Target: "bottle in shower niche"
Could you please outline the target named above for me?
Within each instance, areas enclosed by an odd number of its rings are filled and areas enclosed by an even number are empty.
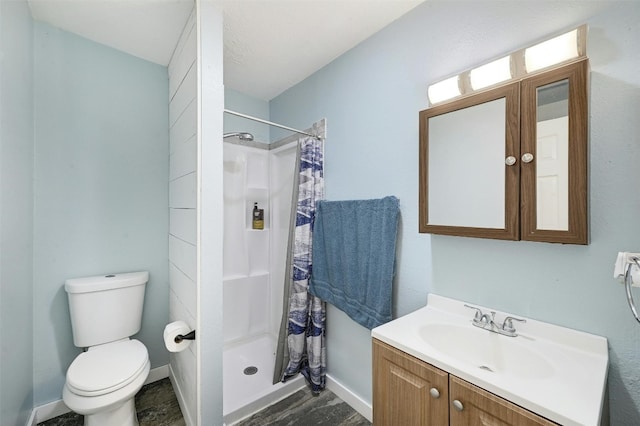
[[[256,201],[254,204],[252,215],[252,228],[261,230],[264,229],[264,209],[260,209],[258,208],[258,204]]]

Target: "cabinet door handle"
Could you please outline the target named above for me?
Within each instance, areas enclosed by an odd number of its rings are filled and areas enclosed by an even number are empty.
[[[464,407],[462,403],[459,400],[455,399],[457,400],[453,400],[452,404],[456,410],[460,412],[463,411]]]
[[[516,157],[512,156],[508,156],[507,158],[506,156],[505,163],[506,165],[511,166],[515,164],[517,160]]]
[[[534,157],[533,154],[529,153],[524,153],[522,157],[522,161],[525,163],[529,163],[533,161]]]
[[[433,387],[435,388],[431,388],[429,392],[430,392],[430,394],[434,399],[438,399],[440,397],[440,393],[437,388]]]

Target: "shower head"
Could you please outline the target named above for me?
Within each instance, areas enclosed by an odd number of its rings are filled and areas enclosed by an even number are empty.
[[[254,138],[252,134],[247,132],[235,132],[231,133],[225,133],[222,138],[237,137],[241,140],[246,141],[252,141]]]

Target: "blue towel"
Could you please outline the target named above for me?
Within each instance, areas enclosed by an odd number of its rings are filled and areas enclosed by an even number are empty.
[[[395,259],[396,239],[399,214],[399,200],[395,197],[389,196],[381,199],[348,201],[320,201],[317,205],[314,225],[312,250],[313,262],[309,292],[345,312],[355,321],[370,329],[392,320],[392,283],[395,270]]]

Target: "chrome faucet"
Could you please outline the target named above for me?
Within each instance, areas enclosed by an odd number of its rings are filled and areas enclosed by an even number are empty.
[[[526,322],[526,320],[524,319],[507,316],[504,320],[501,328],[501,332],[499,333],[509,336],[513,337],[517,336],[516,330],[514,326],[513,325],[513,321]]]
[[[513,325],[513,321],[526,322],[526,320],[524,319],[508,316],[505,318],[501,326],[498,326],[495,322],[495,311],[490,311],[490,313],[485,313],[479,308],[465,304],[464,306],[475,310],[475,314],[471,324],[477,327],[506,336],[513,337],[517,336],[516,330]]]

